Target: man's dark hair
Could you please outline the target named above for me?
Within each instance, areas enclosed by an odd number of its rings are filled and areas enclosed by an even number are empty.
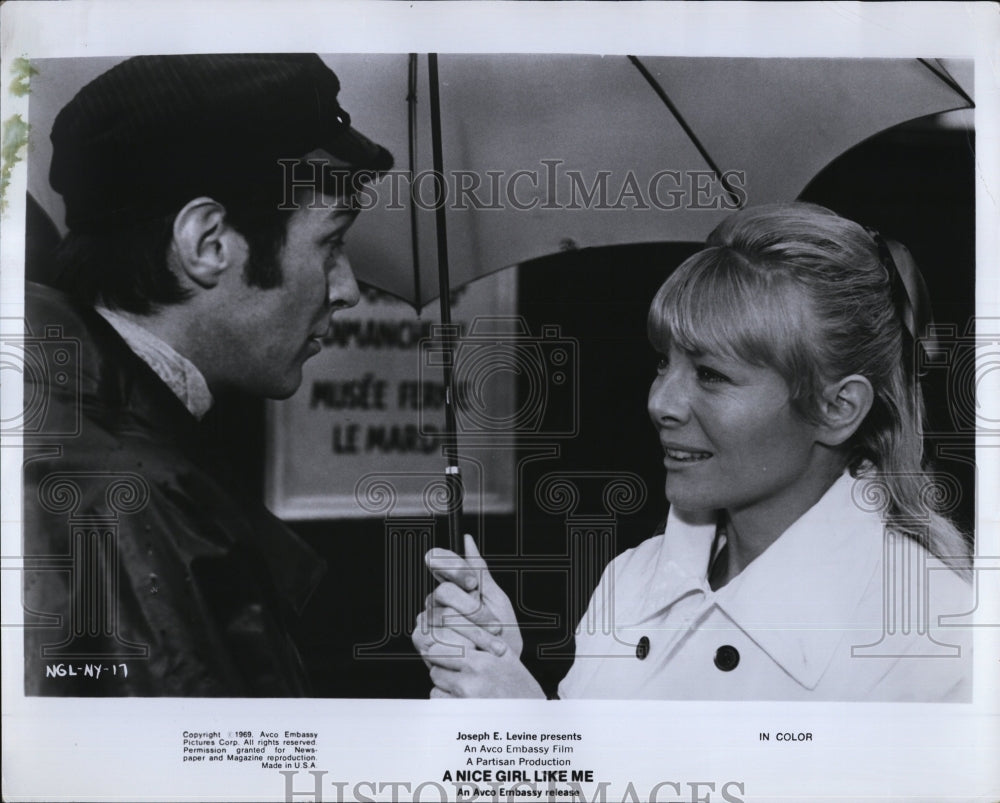
[[[49,184],[64,197],[68,235],[60,253],[61,273],[57,283],[85,303],[98,302],[144,315],[157,306],[182,302],[187,294],[166,263],[175,215],[189,200],[203,196],[213,197],[226,208],[228,222],[247,239],[252,257],[245,276],[247,283],[265,288],[281,284],[278,256],[290,214],[272,194],[284,188],[283,161],[320,151],[331,155],[347,174],[372,178],[392,168],[392,154],[353,128],[349,114],[339,105],[340,80],[317,54],[206,54],[136,57],[123,61],[86,85],[57,115],[51,134],[53,150]],[[326,175],[319,177],[326,192]]]
[[[146,315],[158,307],[183,302],[190,296],[168,264],[168,250],[172,242],[175,213],[125,225],[99,230],[70,231],[57,250],[56,285],[87,306],[100,302],[111,308]],[[220,201],[226,209],[226,221],[248,241],[249,259],[244,271],[244,279],[249,285],[267,289],[280,285],[283,279],[279,261],[280,252],[285,240],[287,225],[293,210],[277,209],[278,203],[249,205],[231,201],[227,204]]]

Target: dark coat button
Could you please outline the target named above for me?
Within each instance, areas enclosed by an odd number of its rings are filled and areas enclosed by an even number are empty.
[[[640,660],[644,660],[648,655],[650,647],[650,639],[646,636],[642,636],[639,641],[636,648],[636,657]]]
[[[726,672],[731,671],[737,667],[740,660],[740,656],[738,650],[734,647],[730,645],[723,645],[717,649],[714,660],[715,666],[720,670]]]

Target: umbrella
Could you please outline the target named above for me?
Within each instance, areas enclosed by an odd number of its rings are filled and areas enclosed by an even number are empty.
[[[794,199],[824,167],[849,148],[887,128],[918,117],[972,105],[972,101],[939,61],[914,59],[777,59],[538,55],[445,55],[438,56],[443,181],[434,176],[430,69],[423,56],[417,59],[415,142],[411,173],[404,170],[376,186],[377,200],[356,224],[351,247],[359,278],[421,308],[438,296],[437,184],[443,185],[451,287],[458,287],[481,275],[571,248],[664,241],[702,241],[720,220],[739,206]],[[408,127],[411,57],[399,55],[325,56],[342,81],[342,99],[361,131],[390,148],[401,164],[412,143]],[[412,241],[411,212],[416,219],[416,261]],[[409,190],[418,195],[411,211]]]
[[[608,56],[428,55],[424,86],[417,56],[328,58],[348,92],[359,93],[349,106],[372,114],[362,128],[392,148],[404,131],[409,163],[404,193],[396,182],[358,227],[366,250],[357,258],[359,278],[409,302],[418,311],[437,295],[440,302],[444,353],[454,355],[454,328],[450,326],[449,290],[485,274],[562,250],[599,245],[703,239],[723,217],[742,206],[795,198],[822,168],[853,145],[889,127],[916,117],[973,105],[970,98],[940,62],[920,59],[751,59]],[[452,385],[454,358],[444,359],[447,477],[450,489],[449,530],[452,547],[460,552],[461,478],[455,446],[456,429]],[[379,236],[365,238],[365,226]],[[436,263],[437,273],[421,268]]]

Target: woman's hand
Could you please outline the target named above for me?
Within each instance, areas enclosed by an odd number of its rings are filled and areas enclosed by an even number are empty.
[[[510,600],[494,581],[471,536],[465,535],[465,559],[448,550],[432,550],[427,553],[426,563],[440,584],[427,598],[425,609],[418,617],[413,637],[413,643],[430,669],[435,686],[431,697],[545,697],[541,688],[519,660],[523,643]]]
[[[423,657],[430,667],[430,676],[434,686],[430,696],[434,698],[450,697],[463,698],[546,698],[541,687],[513,652],[506,650],[501,654],[470,648],[464,649],[457,655],[451,645],[433,644]]]
[[[503,640],[516,657],[520,656],[523,646],[523,641],[512,604],[507,596],[493,579],[471,536],[465,535],[465,558],[445,549],[431,549],[425,557],[425,562],[439,584],[425,601],[425,609],[418,619],[413,642],[423,654],[422,646],[428,639],[422,638],[418,644],[418,634],[433,636],[433,630],[447,628],[461,633],[480,649],[491,649],[490,644],[496,636]]]

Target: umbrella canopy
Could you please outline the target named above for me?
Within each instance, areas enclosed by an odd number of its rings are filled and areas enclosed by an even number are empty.
[[[426,61],[420,60],[416,89],[416,149],[412,175],[404,169],[408,148],[407,55],[324,57],[343,80],[342,98],[360,128],[396,153],[399,172],[373,187],[372,208],[360,217],[350,246],[359,277],[421,308],[439,294],[434,207],[442,198],[446,207],[451,286],[459,286],[486,273],[566,249],[641,242],[702,240],[722,218],[739,206],[794,199],[823,167],[850,147],[887,128],[918,117],[973,105],[939,62],[913,59],[748,59],[554,55],[441,55],[439,61],[444,182],[433,175]],[[416,199],[417,259],[411,246],[410,189]],[[415,280],[414,262],[424,268]]]
[[[451,285],[457,287],[481,275],[569,248],[644,242],[700,241],[735,205],[794,199],[821,169],[847,149],[886,128],[917,117],[973,105],[939,61],[911,59],[755,59],[550,55],[444,55],[439,56],[444,162]],[[337,55],[323,57],[342,79],[341,101],[360,130],[396,153],[398,172],[375,185],[377,200],[356,222],[348,249],[359,278],[421,308],[438,295],[427,60],[417,59],[415,181],[407,172],[409,57],[405,54]],[[63,231],[62,199],[48,187],[49,131],[56,113],[81,86],[122,59],[45,59],[33,80],[29,190]],[[416,211],[420,282],[415,283],[409,207],[411,184],[423,200]],[[717,174],[729,175],[736,196],[726,193]]]

